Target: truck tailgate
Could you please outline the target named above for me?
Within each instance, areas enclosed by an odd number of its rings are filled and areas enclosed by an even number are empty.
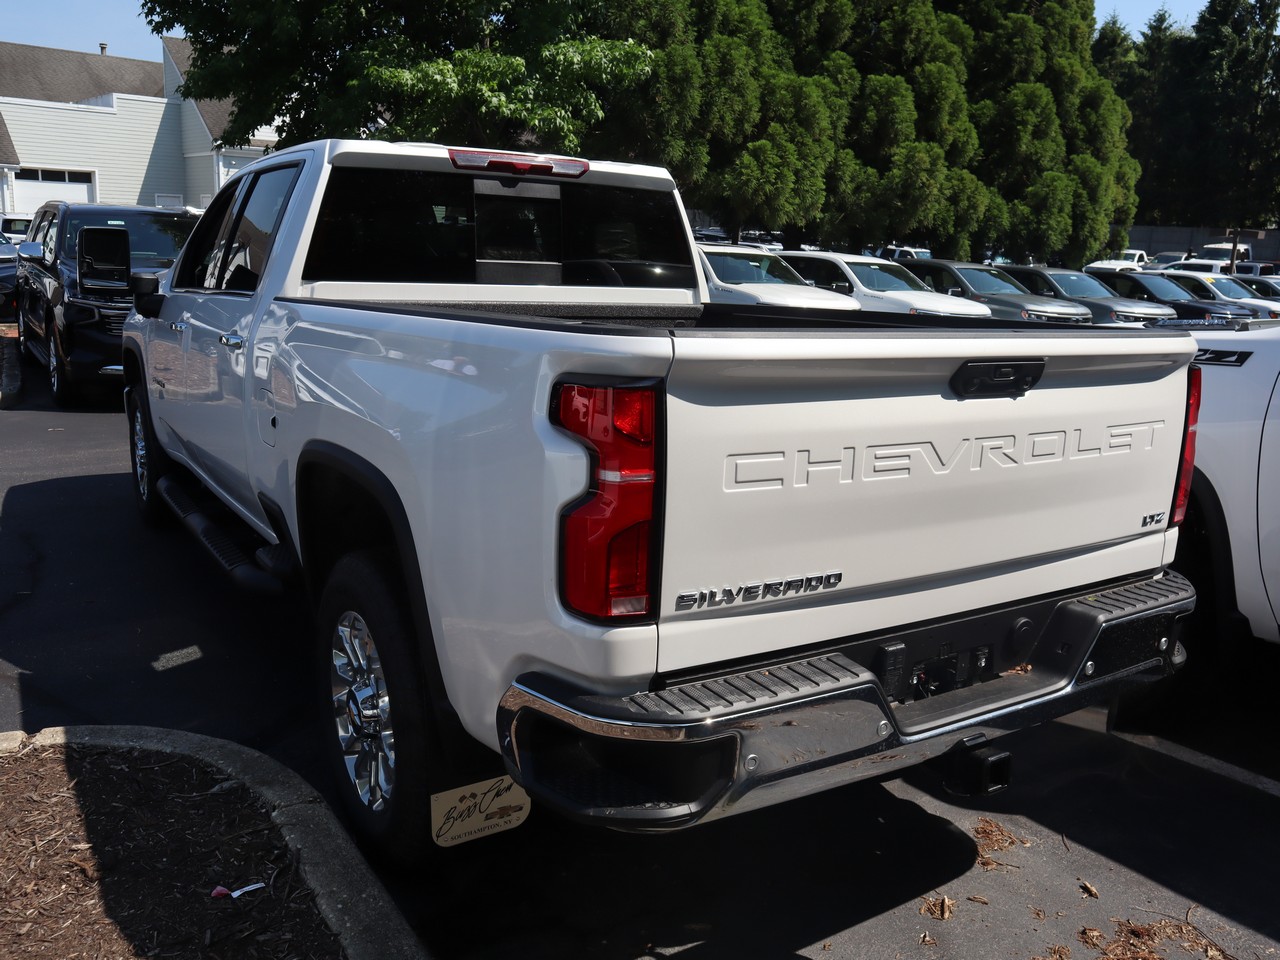
[[[677,335],[667,398],[667,453],[658,670],[677,671],[900,626],[1157,569],[1173,554],[1166,544],[1167,518],[1180,459],[1192,338],[1183,334],[1150,331],[1030,332],[1024,337],[976,332],[817,333],[708,337],[692,331]],[[960,398],[951,384],[957,370],[999,360],[990,370],[1034,371],[1044,361],[1039,381],[1024,393]]]

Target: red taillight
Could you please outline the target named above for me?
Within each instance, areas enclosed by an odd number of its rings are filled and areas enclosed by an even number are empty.
[[[653,560],[652,539],[656,484],[656,436],[657,389],[653,386],[590,386],[565,383],[559,387],[553,410],[553,421],[583,441],[592,454],[589,494],[563,514],[561,532],[561,593],[567,607],[585,616],[610,619],[648,615],[652,610],[651,585]]]
[[[1193,363],[1189,368],[1188,382],[1187,414],[1178,481],[1171,513],[1170,526],[1177,526],[1184,520],[1190,495],[1194,468],[1197,429],[1201,400],[1201,369]]]
[[[521,175],[535,174],[577,178],[582,177],[589,169],[589,162],[581,159],[554,156],[523,154],[494,151],[451,148],[448,154],[454,166],[460,169],[483,170]]]

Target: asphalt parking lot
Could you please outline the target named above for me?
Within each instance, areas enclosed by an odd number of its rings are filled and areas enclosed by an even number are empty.
[[[515,833],[462,846],[440,871],[382,876],[396,903],[431,955],[440,958],[592,958],[896,957],[1075,957],[1280,956],[1276,863],[1280,861],[1280,761],[1273,737],[1273,697],[1242,682],[1187,692],[1178,709],[1109,736],[1102,711],[1087,711],[1001,740],[1014,753],[1014,784],[1001,795],[968,801],[946,796],[925,770],[885,784],[862,784],[667,836],[632,836],[583,829],[539,810]],[[308,731],[310,694],[301,668],[306,614],[297,607],[238,594],[180,531],[144,531],[133,516],[123,417],[109,399],[56,411],[37,381],[0,418],[0,728],[32,731],[53,725],[139,723],[195,732],[243,744],[285,763],[319,786]],[[1241,676],[1267,678],[1278,650],[1250,647]]]

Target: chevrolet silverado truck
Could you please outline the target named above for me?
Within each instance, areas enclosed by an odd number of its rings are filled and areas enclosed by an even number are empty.
[[[1187,515],[1174,565],[1194,582],[1204,602],[1196,617],[1206,636],[1196,651],[1207,662],[1216,658],[1225,666],[1233,641],[1255,637],[1271,643],[1280,643],[1280,514],[1271,484],[1280,469],[1280,322],[1249,319],[1231,324],[1192,329],[1199,348],[1195,362],[1203,369],[1203,398],[1198,430],[1197,454]]]
[[[176,514],[235,578],[255,590],[304,589],[313,600],[318,744],[328,755],[351,826],[373,852],[406,860],[515,825],[535,802],[587,823],[638,832],[677,829],[941,759],[958,789],[997,790],[1011,770],[995,739],[1172,672],[1183,659],[1177,630],[1194,605],[1194,588],[1169,569],[1190,477],[1196,409],[1194,341],[1187,333],[841,311],[836,319],[710,304],[686,215],[671,175],[658,167],[427,145],[321,141],[281,150],[240,171],[212,201],[171,270],[130,278],[136,306],[124,328],[125,396],[136,502],[148,521]]]

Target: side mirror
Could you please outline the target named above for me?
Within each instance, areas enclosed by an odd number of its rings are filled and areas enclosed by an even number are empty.
[[[947,295],[964,298],[964,290],[960,287],[950,287],[947,291]]]
[[[128,229],[116,227],[84,227],[79,232],[77,240],[77,265],[80,291],[120,296],[127,294],[129,287],[130,253]]]
[[[22,242],[17,245],[18,254],[21,259],[28,260],[39,260],[43,259],[44,251],[42,243],[31,241]]]
[[[164,295],[159,293],[159,276],[149,273],[135,273],[130,276],[129,289],[133,296],[135,312],[142,317],[158,317],[165,299]]]
[[[847,281],[835,281],[832,285],[831,289],[835,292],[847,295],[852,295],[852,284]]]

